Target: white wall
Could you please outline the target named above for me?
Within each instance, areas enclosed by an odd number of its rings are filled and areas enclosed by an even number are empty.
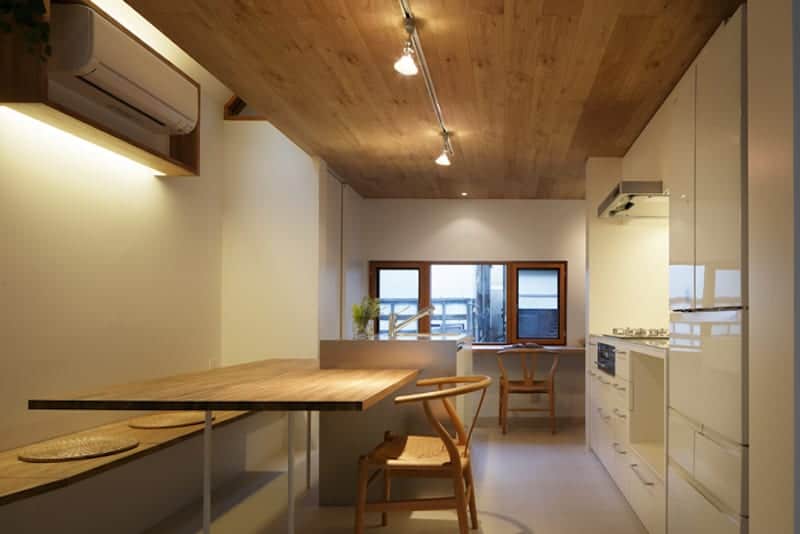
[[[0,398],[5,412],[0,422],[0,450],[131,416],[131,413],[28,411],[25,404],[28,398],[96,389],[111,384],[208,368],[220,359],[220,200],[224,175],[220,83],[206,85],[205,76],[201,102],[201,173],[200,177],[159,179],[132,162],[33,121],[0,109],[0,225],[4,230],[0,245],[0,283],[4,300],[0,312]],[[19,532],[138,532],[194,497],[198,457],[184,456],[196,439],[181,447],[152,455],[145,461],[42,496],[0,507],[0,530]],[[249,423],[238,423],[240,437],[220,436],[218,474],[222,478],[241,469],[247,458],[235,451]],[[124,488],[124,499],[111,499],[112,489]],[[74,503],[94,502],[92,515]],[[174,474],[157,484],[163,473]],[[150,41],[159,50],[164,42]]]
[[[0,398],[5,410],[0,423],[0,450],[133,415],[129,413],[27,411],[27,398],[90,390],[111,384],[269,357],[316,357],[317,351],[319,244],[319,169],[313,160],[267,124],[223,125],[222,112],[228,90],[120,0],[98,0],[99,5],[201,83],[201,176],[160,180],[128,161],[0,108],[0,224],[4,230],[0,245],[0,285],[4,303],[0,310]],[[201,441],[195,438],[59,490],[0,507],[0,532],[141,532],[199,498],[201,487]],[[255,486],[262,487],[273,475],[263,470],[268,455],[285,447],[285,429],[279,415],[256,415],[214,432],[215,499],[233,506]],[[282,503],[273,499],[260,508],[260,519]]]
[[[138,164],[4,108],[0,113],[0,223],[6,231],[1,241],[0,284],[4,287],[0,326],[5,348],[0,355],[1,399],[7,408],[0,433],[0,450],[107,420],[120,419],[120,415],[96,413],[64,414],[27,411],[25,401],[32,396],[95,388],[110,382],[207,367],[219,356],[219,199],[222,173],[222,123],[219,111],[219,82],[211,83],[201,101],[201,141],[205,147],[199,178],[158,179]],[[149,43],[163,52],[164,38]]]
[[[798,199],[796,157],[798,146],[794,132],[797,110],[794,104],[798,89],[793,82],[793,69],[797,69],[797,58],[793,56],[793,32],[797,32],[797,3],[790,0],[749,0],[748,5],[748,148],[749,170],[748,186],[749,254],[749,305],[750,469],[750,533],[796,533],[798,526],[795,516],[798,506],[796,449],[797,415],[797,318],[797,221]]]
[[[368,285],[367,258],[363,238],[368,221],[363,217],[364,206],[367,201],[350,187],[343,185],[342,204],[342,326],[340,337],[346,339],[351,338],[353,333],[352,306],[361,302],[362,298],[368,294]]]
[[[319,220],[320,224],[319,293],[319,339],[336,339],[340,338],[342,310],[341,306],[342,272],[342,214],[343,186],[333,175],[328,172],[324,162],[320,162],[320,213]]]
[[[315,326],[318,322],[319,280],[319,173],[315,161],[268,123],[253,121],[228,121],[224,124],[225,170],[222,263],[222,362],[227,365],[267,358],[314,358],[319,353]]]

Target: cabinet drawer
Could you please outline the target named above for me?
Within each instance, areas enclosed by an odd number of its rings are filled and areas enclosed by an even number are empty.
[[[621,349],[617,348],[615,355],[615,373],[616,377],[628,380],[630,379],[630,358],[627,349]]]
[[[611,416],[611,424],[612,422],[614,440],[626,448],[629,446],[629,430],[628,421],[629,417],[628,412],[620,410],[620,409],[616,407],[612,409]]]
[[[633,475],[629,468],[630,463],[629,459],[631,454],[629,446],[616,440],[612,445],[612,449],[614,453],[614,460],[611,475],[615,483],[628,501],[631,499],[630,492],[630,487],[633,482],[631,478]]]
[[[727,507],[739,514],[746,514],[746,503],[742,503],[742,474],[744,466],[746,453],[744,448],[738,445],[726,443],[719,439],[703,433],[696,433],[695,440],[694,477],[698,483],[707,489]]]
[[[745,519],[725,512],[718,506],[714,504],[687,481],[684,474],[678,469],[671,466],[668,473],[669,487],[668,522],[669,534],[701,533],[706,534],[743,534],[747,531]]]
[[[629,502],[650,534],[664,534],[666,518],[665,507],[665,485],[655,474],[641,462],[634,452],[627,454],[630,458],[628,468],[633,476],[629,478]],[[695,532],[690,529],[683,533]]]
[[[668,422],[669,426],[669,451],[670,461],[676,463],[685,470],[690,473],[694,473],[695,433],[700,429],[688,420],[677,413],[670,409]]]
[[[628,381],[615,376],[609,385],[609,394],[610,407],[612,410],[616,409],[626,413],[630,410],[630,404],[629,400],[630,396],[630,385]]]

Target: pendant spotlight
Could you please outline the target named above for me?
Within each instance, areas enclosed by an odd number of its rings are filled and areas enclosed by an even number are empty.
[[[414,52],[411,41],[407,41],[404,47],[402,56],[394,63],[394,69],[399,73],[406,76],[412,76],[418,74],[418,68],[413,56]]]
[[[443,142],[443,149],[441,153],[437,159],[436,157],[435,163],[441,166],[450,166],[451,162],[450,158],[453,154],[452,147],[450,143],[450,133],[446,131],[442,133],[444,141]]]

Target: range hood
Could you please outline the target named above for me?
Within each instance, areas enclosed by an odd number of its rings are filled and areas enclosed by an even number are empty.
[[[668,217],[669,213],[668,194],[665,192],[661,181],[622,181],[614,187],[598,208],[598,217],[641,217],[645,218],[662,217]]]

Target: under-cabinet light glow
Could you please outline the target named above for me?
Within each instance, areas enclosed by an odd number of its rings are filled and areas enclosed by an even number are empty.
[[[100,165],[104,164],[115,165],[124,164],[140,172],[156,176],[165,176],[165,174],[148,167],[126,157],[30,116],[22,112],[7,106],[0,106],[0,124],[3,128],[8,127],[13,131],[20,130],[32,131],[46,143],[49,149],[61,150],[79,154],[84,158]]]

